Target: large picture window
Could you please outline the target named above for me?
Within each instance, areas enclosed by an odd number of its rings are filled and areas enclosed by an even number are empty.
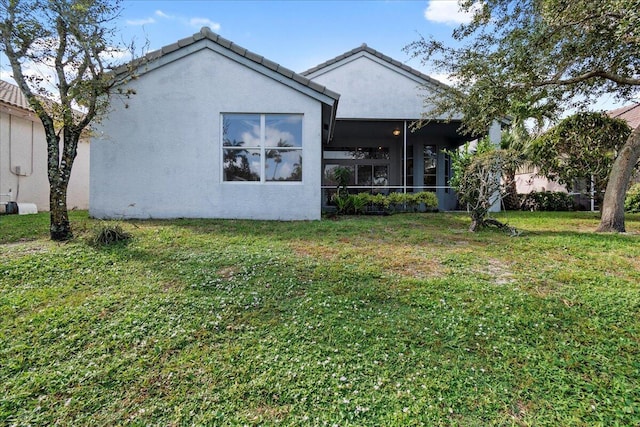
[[[222,118],[223,162],[223,181],[281,182],[302,181],[302,114],[223,114]]]

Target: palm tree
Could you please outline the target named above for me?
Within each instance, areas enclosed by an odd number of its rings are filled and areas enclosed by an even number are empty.
[[[527,127],[527,123],[533,120],[536,129],[540,129],[544,125],[545,119],[549,118],[545,112],[529,104],[522,103],[513,108],[511,116],[511,122],[508,131],[503,133],[501,141],[501,148],[510,151],[513,155],[515,162],[509,163],[503,170],[503,174],[505,193],[503,197],[504,208],[508,210],[520,208],[520,201],[518,196],[515,176],[518,168],[529,161],[532,137],[532,133]]]

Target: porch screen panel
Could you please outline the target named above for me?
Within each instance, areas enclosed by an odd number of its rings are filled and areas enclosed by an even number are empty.
[[[436,146],[432,145],[425,145],[423,150],[424,158],[424,180],[423,182],[426,187],[435,187],[437,184],[436,176],[437,178],[437,151]],[[434,191],[436,188],[427,188],[427,190]]]

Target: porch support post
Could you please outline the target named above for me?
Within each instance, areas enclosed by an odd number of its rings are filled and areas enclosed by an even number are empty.
[[[407,122],[405,119],[403,122],[403,169],[402,173],[403,177],[403,193],[406,194],[407,192]]]
[[[491,142],[496,148],[500,148],[501,136],[501,132],[502,132],[501,128],[500,123],[494,120],[491,125],[489,129],[488,135]],[[489,209],[490,212],[500,212],[501,208],[501,198],[498,196],[496,201]]]

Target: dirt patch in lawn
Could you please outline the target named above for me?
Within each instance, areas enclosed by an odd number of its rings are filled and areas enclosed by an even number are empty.
[[[379,268],[384,275],[394,275],[419,279],[440,277],[444,275],[446,269],[442,266],[434,249],[411,245],[402,245],[374,244],[369,243],[364,245],[356,241],[338,242],[334,245],[319,245],[300,242],[292,244],[292,248],[297,256],[325,260],[338,263],[342,259],[349,262],[364,262],[375,268]]]

